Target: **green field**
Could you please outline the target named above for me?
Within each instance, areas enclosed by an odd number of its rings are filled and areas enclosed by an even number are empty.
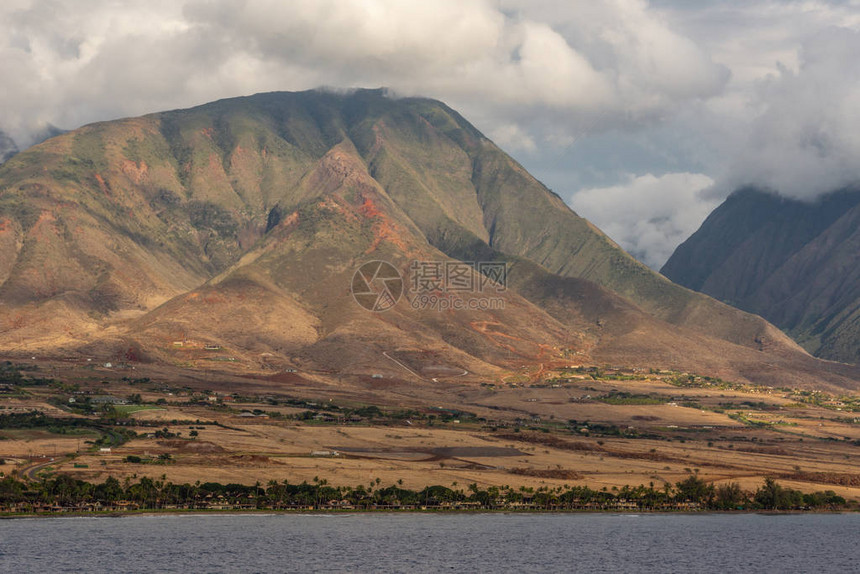
[[[116,412],[122,415],[128,415],[137,412],[145,410],[163,410],[159,407],[154,405],[114,405],[113,408]]]

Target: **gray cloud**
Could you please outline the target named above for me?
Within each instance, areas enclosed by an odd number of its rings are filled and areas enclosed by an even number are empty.
[[[680,101],[718,94],[729,75],[725,68],[716,64],[689,39],[678,34],[648,11],[645,2],[570,2],[561,13],[555,3],[470,0],[438,0],[430,4],[385,0],[324,0],[285,3],[273,0],[158,2],[115,3],[86,0],[71,4],[20,0],[0,8],[6,26],[0,74],[16,78],[16,88],[0,96],[3,109],[15,112],[0,120],[0,126],[19,134],[45,121],[72,127],[78,123],[270,89],[303,89],[323,84],[348,87],[386,85],[401,93],[430,95],[480,109],[493,125],[516,122],[555,125],[559,115],[573,125],[623,125],[664,114]]]
[[[747,183],[766,187],[795,198],[812,198],[860,180],[860,67],[857,60],[860,55],[860,33],[842,28],[827,30],[807,40],[800,51],[798,70],[781,67],[778,73],[760,82],[753,100],[763,111],[752,120],[749,132],[729,164],[722,185],[730,189]]]
[[[675,246],[692,234],[719,202],[704,198],[701,193],[712,186],[714,181],[703,174],[674,173],[658,177],[648,174],[637,177],[630,177],[623,184],[611,187],[584,189],[571,198],[572,207],[586,216],[630,253],[657,271],[671,254]]]

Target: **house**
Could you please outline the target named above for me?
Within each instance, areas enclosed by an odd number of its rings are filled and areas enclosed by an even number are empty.
[[[125,399],[108,395],[98,395],[90,398],[90,403],[93,404],[116,405],[123,405],[128,404],[128,401]]]

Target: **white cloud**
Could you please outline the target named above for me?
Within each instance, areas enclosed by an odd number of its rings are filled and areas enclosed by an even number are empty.
[[[723,185],[729,188],[751,183],[773,189],[784,195],[799,198],[810,198],[860,181],[860,68],[857,64],[860,53],[860,33],[843,28],[834,28],[808,39],[800,52],[799,70],[795,71],[787,68],[761,82],[755,101],[763,111],[752,122],[746,139],[728,166]]]
[[[627,251],[654,269],[659,269],[671,255],[677,245],[694,232],[719,202],[703,197],[703,192],[713,185],[714,181],[706,175],[691,173],[670,173],[659,177],[649,174],[637,177],[629,177],[624,184],[610,187],[585,189],[575,194],[570,202],[575,211],[595,224]]]
[[[497,145],[512,152],[520,151],[527,152],[534,152],[538,149],[535,141],[516,124],[504,124],[492,129],[489,136]]]

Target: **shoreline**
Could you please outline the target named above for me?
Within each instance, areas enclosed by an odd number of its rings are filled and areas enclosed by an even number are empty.
[[[549,510],[530,509],[526,510],[504,509],[319,509],[172,509],[157,510],[147,509],[138,511],[70,512],[35,513],[0,513],[0,520],[39,518],[113,518],[169,516],[227,515],[242,516],[279,515],[313,515],[406,514],[429,514],[462,515],[468,514],[563,515],[659,515],[674,516],[679,515],[692,516],[715,515],[755,515],[778,516],[803,515],[851,515],[860,513],[860,509],[808,510],[703,510],[699,511],[681,510],[676,511],[664,510],[576,510],[554,509]]]

